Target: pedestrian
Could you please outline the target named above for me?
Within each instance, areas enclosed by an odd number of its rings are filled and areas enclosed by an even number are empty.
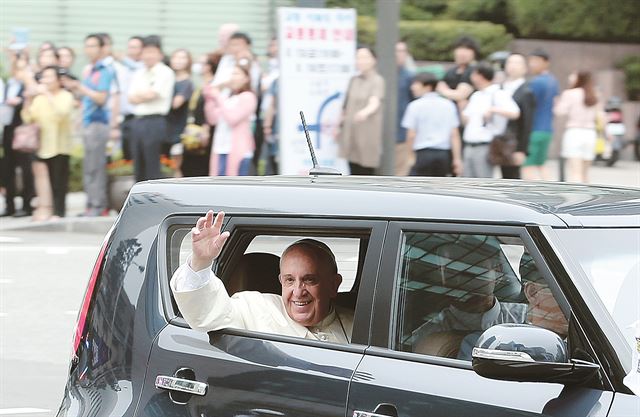
[[[407,131],[406,142],[415,154],[415,163],[410,172],[411,176],[447,176],[453,173],[456,177],[462,175],[461,142],[458,128],[460,124],[456,107],[451,100],[446,99],[435,92],[438,82],[437,78],[432,73],[420,73],[415,76],[411,85],[411,90],[414,96],[418,98],[409,104],[402,120],[402,125]]]
[[[167,124],[166,117],[171,107],[175,77],[173,71],[163,63],[164,56],[162,52],[160,38],[152,34],[144,39],[143,48],[141,58],[145,66],[134,74],[130,84],[129,101],[135,106],[133,111],[135,116],[132,125],[132,154],[134,162],[135,181],[142,181],[161,178],[160,159],[162,145],[167,136]]]
[[[493,177],[493,167],[489,161],[489,146],[494,136],[504,134],[509,119],[517,119],[521,112],[509,93],[498,85],[492,84],[494,70],[488,63],[480,62],[471,73],[471,80],[476,90],[471,96],[467,105],[462,113],[462,119],[465,124],[463,136],[464,147],[463,152],[463,168],[465,177],[488,178]]]
[[[593,83],[591,72],[581,71],[576,74],[575,82],[570,89],[564,91],[554,106],[554,114],[561,116],[567,116],[566,129],[563,136],[561,155],[567,162],[567,178],[569,182],[589,183],[588,175],[590,166],[595,157],[596,136],[595,123],[598,116],[605,118],[603,106],[596,93]]]
[[[501,166],[502,178],[509,179],[521,179],[520,167],[525,160],[532,128],[533,118],[535,107],[535,98],[525,78],[527,71],[527,62],[523,55],[516,53],[511,53],[505,62],[505,73],[506,79],[502,87],[509,93],[518,106],[520,111],[520,115],[517,119],[509,120],[507,127],[513,134],[517,140],[517,145],[515,151],[511,156],[511,164]]]
[[[475,89],[471,80],[471,74],[479,54],[479,46],[475,40],[467,36],[463,36],[458,39],[454,45],[453,53],[455,66],[449,69],[445,74],[441,82],[438,83],[437,92],[443,96],[455,102],[459,111],[463,110],[467,103],[467,101]]]
[[[71,149],[71,114],[74,107],[74,96],[63,88],[58,66],[52,66],[42,69],[40,92],[33,100],[28,99],[21,113],[22,118],[25,123],[36,123],[40,130],[40,147],[37,151],[32,165],[38,202],[38,206],[33,215],[34,221],[40,221],[64,217],[66,213],[66,195],[68,191],[69,173],[69,157]]]
[[[533,117],[532,131],[530,137],[527,157],[522,167],[522,178],[528,180],[551,180],[551,175],[545,166],[548,156],[548,150],[553,136],[553,110],[554,100],[560,91],[557,80],[549,71],[550,62],[549,55],[541,49],[537,49],[528,56],[529,71],[535,76],[529,81],[529,86],[534,96],[536,105]]]
[[[121,59],[114,61],[114,68],[116,72],[120,93],[120,101],[119,105],[120,117],[120,146],[124,160],[132,160],[131,142],[132,130],[131,126],[133,119],[133,106],[129,101],[130,84],[134,73],[142,67],[141,57],[143,45],[143,38],[139,36],[131,36],[127,42],[127,47],[125,55]]]
[[[384,97],[385,85],[384,79],[376,72],[376,55],[370,47],[362,46],[356,51],[356,67],[359,73],[350,80],[346,94],[342,117],[341,129],[338,143],[340,156],[348,161],[351,174],[356,175],[373,175],[380,162],[380,158],[382,151],[382,118],[383,112],[382,105]]]
[[[108,215],[107,192],[106,148],[109,138],[111,117],[108,102],[115,74],[111,66],[104,65],[103,54],[104,38],[96,34],[90,34],[85,37],[84,51],[90,63],[85,69],[81,82],[68,79],[64,81],[67,88],[82,97],[83,141],[84,150],[83,169],[83,182],[84,190],[87,195],[86,209],[83,215],[91,217]]]
[[[64,46],[57,49],[59,60],[58,58],[59,67],[63,70],[70,74],[75,60],[75,53],[72,47]]]
[[[251,90],[250,61],[240,60],[233,71],[227,87],[224,91],[213,85],[208,86],[205,90],[205,112],[209,125],[216,125],[211,156],[209,176],[220,176],[249,175],[255,148],[255,144],[251,127],[251,121],[256,112],[257,100],[256,94]]]
[[[32,216],[31,200],[35,194],[31,164],[32,154],[14,151],[12,145],[16,127],[22,124],[21,113],[24,100],[24,84],[20,81],[17,61],[18,57],[14,55],[11,58],[11,74],[6,83],[0,91],[2,102],[0,106],[0,123],[3,127],[2,135],[3,163],[0,172],[5,189],[5,210],[0,217],[10,216],[17,217]],[[18,211],[14,201],[17,194],[17,168],[20,168],[21,192],[22,206]],[[0,86],[2,83],[0,78]]]
[[[212,82],[222,55],[221,53],[212,53],[201,56],[194,67],[194,73],[200,75],[202,87],[195,90],[191,102],[194,103],[192,111],[193,121],[193,129],[188,126],[185,133],[188,137],[183,139],[183,150],[182,175],[186,177],[201,176],[207,176],[209,173],[209,165],[213,136],[216,127],[208,124],[204,111],[205,105],[205,99],[203,93],[203,89],[212,84]]]
[[[164,154],[170,156],[176,169],[176,176],[182,176],[181,171],[183,148],[181,142],[181,136],[186,126],[189,113],[189,103],[194,90],[194,86],[191,77],[192,58],[190,52],[185,49],[178,49],[172,53],[170,60],[171,69],[175,72],[175,80],[173,97],[170,111],[167,116],[168,140]]]
[[[404,176],[408,175],[414,162],[413,156],[413,151],[410,146],[406,141],[407,130],[402,126],[403,115],[412,98],[411,88],[414,72],[408,68],[408,64],[409,54],[406,42],[401,41],[396,43],[395,48],[395,54],[397,69],[397,81],[398,85],[397,96],[397,123],[396,136],[395,159],[395,175],[400,176]]]

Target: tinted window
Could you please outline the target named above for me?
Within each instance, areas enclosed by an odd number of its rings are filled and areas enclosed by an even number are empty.
[[[396,341],[399,350],[421,353],[436,356],[470,360],[472,347],[482,332],[493,325],[501,323],[529,323],[555,331],[565,338],[567,331],[567,321],[535,263],[521,240],[516,237],[442,233],[408,232],[403,235],[402,255],[399,284],[399,298]]]

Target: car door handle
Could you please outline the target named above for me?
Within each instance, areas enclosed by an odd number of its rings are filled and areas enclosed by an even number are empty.
[[[389,415],[363,411],[355,410],[353,414],[353,417],[390,417]]]
[[[207,392],[208,384],[200,382],[182,378],[158,375],[156,378],[155,384],[156,388],[172,391],[176,391],[194,395],[204,396]]]
[[[355,410],[352,417],[398,417],[397,409],[394,404],[384,403],[378,404],[373,412]]]

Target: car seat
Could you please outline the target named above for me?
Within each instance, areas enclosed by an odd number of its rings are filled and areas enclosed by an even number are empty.
[[[236,292],[245,291],[257,291],[263,293],[281,294],[281,285],[278,278],[279,274],[279,269],[280,257],[270,253],[255,252],[244,254],[237,264],[227,284],[228,293],[231,295]]]

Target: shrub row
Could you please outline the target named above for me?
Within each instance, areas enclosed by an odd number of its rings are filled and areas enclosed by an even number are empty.
[[[439,20],[435,21],[400,21],[399,26],[400,38],[406,41],[415,59],[429,61],[452,61],[452,46],[459,37],[464,35],[472,37],[479,43],[482,58],[497,50],[504,50],[513,39],[511,35],[507,33],[504,26],[487,22],[475,22],[451,20]],[[358,16],[358,42],[370,45],[375,45],[377,26],[375,17],[367,16]]]

